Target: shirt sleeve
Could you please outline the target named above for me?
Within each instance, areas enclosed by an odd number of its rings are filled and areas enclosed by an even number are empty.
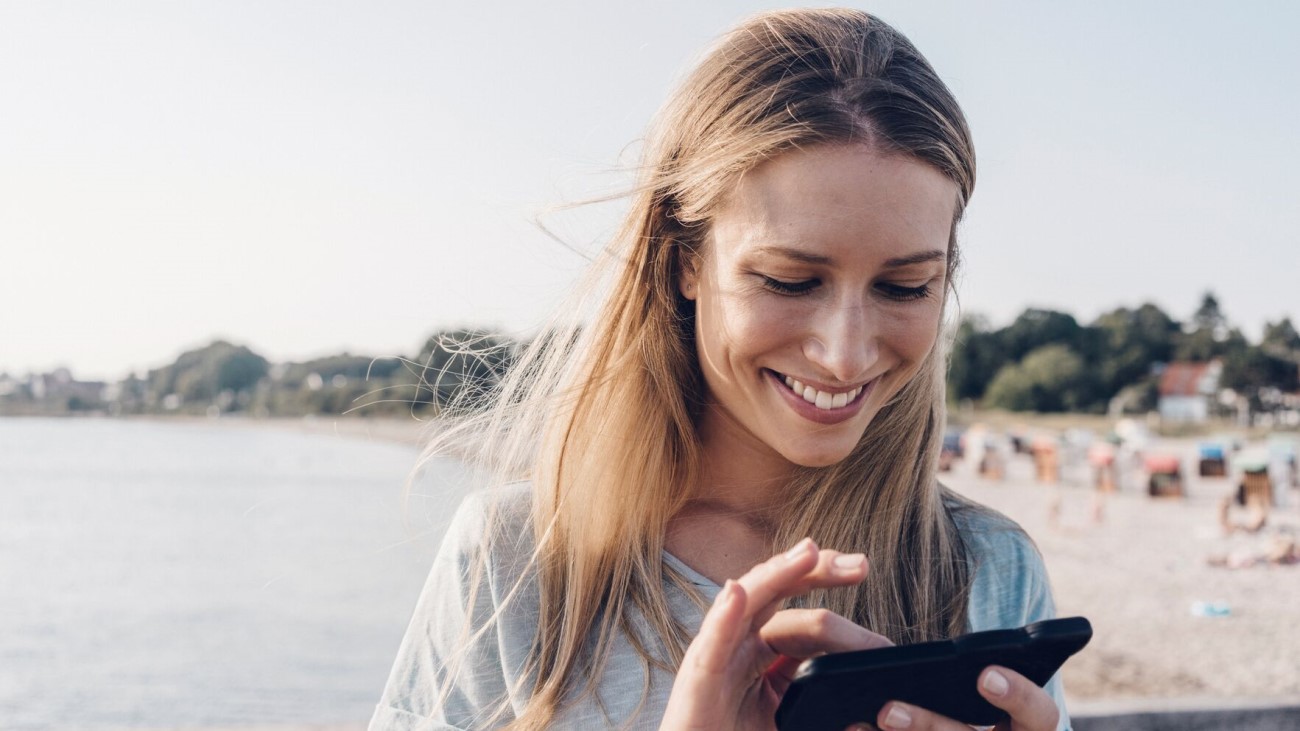
[[[511,717],[495,619],[497,594],[490,564],[482,547],[487,521],[487,503],[482,497],[472,494],[460,506],[445,535],[404,636],[381,699],[369,724],[368,731],[468,731],[498,725]]]
[[[1047,572],[1040,553],[1026,534],[1012,524],[973,531],[967,535],[975,564],[968,615],[971,631],[1017,628],[1040,620],[1055,618],[1056,611]],[[1071,726],[1058,671],[1044,687],[1054,700],[1060,712],[1057,731],[1069,731]]]

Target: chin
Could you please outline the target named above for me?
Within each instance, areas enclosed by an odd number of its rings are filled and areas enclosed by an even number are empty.
[[[841,462],[850,456],[856,444],[851,444],[844,447],[834,448],[823,447],[819,449],[805,450],[792,450],[784,455],[787,460],[801,467],[814,468],[823,468],[832,466]]]
[[[814,458],[798,460],[794,464],[807,468],[829,468],[842,461],[849,455],[845,454],[830,458]]]

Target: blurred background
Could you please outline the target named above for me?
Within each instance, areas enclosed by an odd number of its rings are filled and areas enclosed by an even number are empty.
[[[749,13],[788,3],[616,3],[82,2],[0,3],[0,583],[0,727],[18,729],[365,725],[463,478],[451,461],[412,476],[420,428],[435,428],[447,404],[470,392],[486,397],[618,224],[621,200],[572,206],[626,189],[647,121],[711,39]],[[954,328],[946,482],[1017,517],[1044,549],[1063,613],[1088,613],[1099,637],[1066,671],[1072,703],[1099,716],[1132,701],[1165,708],[1300,705],[1300,646],[1292,627],[1300,592],[1295,454],[1300,418],[1300,253],[1300,167],[1298,6],[1286,2],[1025,2],[881,2],[859,5],[893,23],[925,53],[962,103],[976,139],[980,180],[960,233],[964,256]]]

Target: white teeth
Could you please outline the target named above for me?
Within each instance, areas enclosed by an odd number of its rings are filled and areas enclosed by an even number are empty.
[[[860,394],[863,387],[856,388],[851,391],[835,394],[819,391],[812,386],[806,385],[790,376],[783,376],[785,385],[806,401],[823,410],[842,408],[855,400]]]

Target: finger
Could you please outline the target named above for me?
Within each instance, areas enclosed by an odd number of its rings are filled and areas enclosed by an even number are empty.
[[[861,554],[845,554],[827,549],[818,549],[810,539],[804,539],[787,553],[768,560],[752,569],[739,579],[750,597],[750,607],[756,626],[762,626],[779,608],[783,600],[806,593],[812,589],[848,585],[862,581],[868,572],[867,558]]]
[[[699,633],[689,646],[683,661],[683,669],[689,664],[691,668],[709,674],[723,674],[728,668],[740,642],[746,634],[745,607],[747,600],[744,588],[736,582],[728,580],[703,619]]]
[[[800,665],[805,661],[801,658],[779,655],[765,672],[766,679],[778,697],[783,697],[791,685]]]
[[[783,695],[793,680],[802,661],[807,658],[833,652],[844,652],[885,647],[893,644],[888,638],[866,629],[839,615],[824,609],[794,609],[779,612],[759,630],[760,639],[778,656],[765,671],[768,680],[779,695]]]
[[[803,577],[816,568],[820,558],[820,550],[810,538],[805,538],[785,553],[773,557],[749,570],[737,580],[746,592],[748,616],[753,617],[787,596],[787,592],[798,586]]]
[[[794,583],[783,590],[775,600],[761,609],[755,611],[755,625],[760,626],[766,623],[777,611],[781,610],[785,599],[803,595],[814,589],[848,585],[861,582],[868,574],[869,566],[867,558],[862,553],[846,554],[828,549],[820,549],[817,562],[811,570]]]
[[[745,597],[743,588],[732,581],[727,581],[702,621],[700,631],[688,647],[675,679],[663,720],[663,728],[721,728],[724,719],[736,710],[720,700],[730,697],[727,691],[737,682],[744,682],[730,666],[738,645],[749,629],[744,613]],[[709,721],[701,727],[697,722],[702,719]]]
[[[1023,730],[1056,729],[1059,719],[1059,709],[1047,691],[1019,673],[1000,666],[990,666],[981,673],[978,685],[979,693],[995,706],[1006,711],[1011,716],[1011,728]]]
[[[796,658],[807,658],[834,652],[846,652],[887,647],[893,644],[888,638],[862,627],[842,616],[825,609],[792,609],[778,612],[759,631],[760,637],[777,653]]]
[[[971,727],[942,715],[916,706],[895,701],[891,701],[882,707],[876,718],[876,724],[883,731],[971,731]]]
[[[820,549],[818,553],[818,559],[813,568],[784,592],[782,598],[787,598],[804,594],[813,589],[847,585],[860,582],[866,577],[869,569],[869,563],[865,555],[860,553],[847,554],[829,549]]]

